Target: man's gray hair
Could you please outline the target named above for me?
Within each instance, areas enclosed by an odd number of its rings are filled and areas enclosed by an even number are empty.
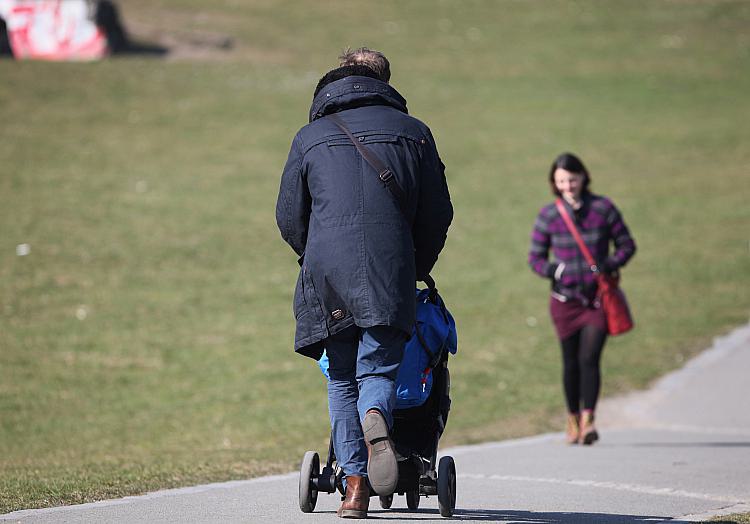
[[[363,65],[371,69],[377,74],[379,79],[387,83],[390,78],[390,65],[388,60],[383,53],[364,47],[353,50],[348,47],[339,58],[340,62],[340,66]]]

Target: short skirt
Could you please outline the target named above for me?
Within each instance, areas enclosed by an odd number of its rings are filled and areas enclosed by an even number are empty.
[[[607,328],[606,317],[603,310],[600,306],[598,301],[593,302],[589,305],[585,305],[581,302],[573,299],[563,302],[553,297],[550,297],[550,314],[558,336],[560,340],[566,339],[574,334],[587,325],[592,325],[606,332]]]

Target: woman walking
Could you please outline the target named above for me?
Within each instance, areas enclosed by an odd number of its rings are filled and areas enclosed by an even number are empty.
[[[535,222],[529,256],[529,264],[536,273],[551,280],[550,314],[562,347],[564,389],[568,411],[566,441],[571,444],[580,443],[588,445],[599,439],[594,424],[594,413],[600,389],[600,358],[607,336],[606,317],[597,298],[597,272],[616,273],[634,254],[636,247],[618,210],[610,200],[589,191],[591,178],[581,160],[571,153],[563,153],[554,160],[549,173],[549,182],[553,193],[574,222],[596,262],[594,266],[589,265],[564,221],[557,203],[552,203],[542,208]],[[551,246],[553,257],[551,261],[547,257]],[[609,244],[614,243],[614,252],[610,254]]]

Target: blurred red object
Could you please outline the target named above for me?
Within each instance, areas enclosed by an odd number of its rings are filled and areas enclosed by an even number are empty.
[[[96,24],[93,18],[90,5],[84,0],[0,0],[0,16],[6,20],[8,38],[13,55],[16,59],[31,59],[57,61],[83,61],[100,59],[108,55],[109,51],[106,36]]]

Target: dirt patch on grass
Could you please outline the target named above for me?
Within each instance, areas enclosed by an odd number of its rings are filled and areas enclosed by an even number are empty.
[[[123,11],[123,22],[131,39],[136,45],[141,44],[164,47],[168,51],[162,55],[164,59],[173,61],[245,61],[268,64],[286,62],[289,54],[282,51],[254,48],[232,34],[231,28],[238,22],[223,14],[198,12],[187,12],[178,10],[149,8],[125,9]]]
[[[203,31],[166,31],[142,28],[135,24],[131,24],[134,28],[132,32],[134,42],[146,42],[150,45],[156,45],[166,48],[167,52],[163,55],[164,59],[171,61],[240,61],[264,64],[276,64],[288,62],[288,53],[255,48],[247,45],[226,33]]]

